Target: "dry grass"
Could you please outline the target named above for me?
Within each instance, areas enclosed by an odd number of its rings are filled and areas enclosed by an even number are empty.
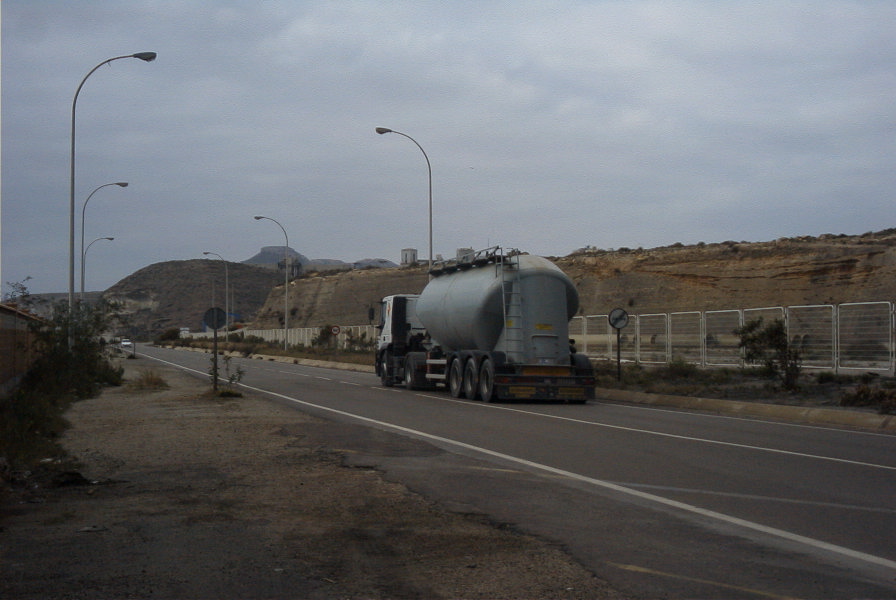
[[[137,376],[134,380],[127,382],[127,388],[131,390],[140,391],[152,391],[168,389],[170,386],[158,372],[150,368],[140,368]]]

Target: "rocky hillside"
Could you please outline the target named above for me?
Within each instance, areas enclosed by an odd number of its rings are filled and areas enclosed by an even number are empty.
[[[896,300],[896,229],[860,236],[832,236],[789,238],[760,243],[729,242],[691,246],[675,246],[647,250],[585,251],[557,260],[557,264],[576,282],[580,292],[583,314],[603,314],[616,306],[638,313],[839,303],[865,301]]]
[[[158,263],[142,268],[105,291],[104,297],[121,303],[131,333],[139,338],[155,335],[169,328],[188,327],[195,331],[201,329],[204,312],[212,306],[225,307],[224,298],[225,277],[222,261],[197,259]],[[252,320],[264,303],[274,285],[279,281],[282,289],[282,272],[259,266],[228,262],[228,277],[233,299],[232,313],[239,314],[244,321]]]
[[[328,325],[356,325],[369,324],[368,315],[370,308],[376,307],[384,296],[402,293],[419,293],[427,283],[428,277],[425,267],[407,267],[386,269],[367,269],[327,274],[314,274],[291,281],[288,298],[290,308],[289,327],[316,327]],[[259,311],[252,327],[261,328],[275,328],[284,326],[282,318],[284,305],[283,284],[273,290],[264,305]]]
[[[605,314],[618,305],[634,313],[643,313],[888,300],[896,300],[896,229],[857,236],[826,236],[782,239],[771,242],[729,242],[648,249],[584,250],[554,260],[575,282],[580,292],[581,314]],[[212,284],[216,285],[216,304],[223,306],[223,274],[220,261],[191,260],[160,263],[142,269],[109,289],[105,295],[121,300],[138,330],[152,335],[172,326],[199,329],[203,312],[212,304]],[[420,292],[428,280],[424,266],[308,274],[289,282],[290,327],[368,324],[368,312],[384,295]],[[251,327],[282,328],[284,302],[282,272],[238,263],[228,263],[236,310]]]
[[[581,314],[605,314],[618,305],[633,313],[643,313],[888,300],[896,300],[896,229],[875,234],[792,238],[763,243],[729,242],[691,246],[678,245],[653,249],[583,250],[563,258],[551,258],[572,278],[580,292]],[[428,280],[424,268],[400,268],[306,277],[290,282],[290,327],[367,324],[367,309],[387,294],[420,292]],[[276,287],[257,315],[255,328],[282,328],[283,285]]]

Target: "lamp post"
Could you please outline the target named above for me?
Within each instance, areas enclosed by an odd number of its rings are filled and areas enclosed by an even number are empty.
[[[80,299],[83,303],[84,289],[84,278],[86,258],[87,252],[94,243],[98,241],[103,240],[113,241],[116,238],[112,237],[101,237],[94,239],[89,245],[88,243],[87,248],[82,251],[81,258],[81,290]]]
[[[422,147],[415,139],[408,135],[398,131],[383,127],[377,127],[375,131],[379,134],[394,133],[405,137],[413,142],[420,150],[423,154],[427,164],[429,184],[429,270],[432,271],[433,255],[433,221],[432,186],[432,178],[431,165],[428,156]]]
[[[288,288],[289,274],[288,253],[289,247],[288,236],[284,227],[276,220],[272,218],[264,216],[254,216],[254,220],[259,220],[264,219],[272,221],[280,227],[284,234],[286,242],[286,246],[284,248],[284,270],[285,272],[284,287],[284,350],[287,350],[288,324]]]
[[[149,63],[158,55],[154,52],[140,52],[133,54],[114,57],[101,62],[88,72],[77,88],[72,103],[71,126],[70,186],[70,216],[69,249],[69,290],[68,295],[70,313],[73,311],[74,303],[75,239],[75,123],[76,107],[78,96],[86,80],[100,67],[113,61],[126,58],[136,58]]]
[[[85,201],[82,208],[81,229],[81,258],[80,297],[83,301],[83,297],[85,290],[85,275],[84,260],[86,251],[84,246],[85,236],[85,215],[87,203],[96,192],[104,187],[116,185],[122,187],[126,187],[130,184],[126,182],[115,182],[101,185],[92,191]],[[104,240],[108,238],[100,238]]]
[[[227,261],[219,254],[212,252],[206,252],[208,251],[202,253],[207,256],[209,255],[213,255],[220,259],[224,263],[225,277],[225,289],[224,287],[225,295],[225,341],[229,331],[228,324],[229,315],[230,311],[229,307],[228,292],[229,283],[228,266]]]

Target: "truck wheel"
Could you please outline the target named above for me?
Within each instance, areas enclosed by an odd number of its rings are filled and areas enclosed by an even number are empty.
[[[480,398],[485,402],[492,402],[494,399],[494,367],[491,360],[486,358],[482,363],[479,371],[478,384]]]
[[[390,373],[389,363],[392,361],[387,351],[381,354],[380,372],[381,378],[381,382],[384,387],[392,387],[394,384],[394,380]]]
[[[415,390],[420,387],[415,384],[416,378],[416,360],[410,356],[405,360],[404,377],[405,388],[409,390]]]
[[[478,399],[479,395],[478,382],[479,384],[479,375],[475,360],[474,358],[468,359],[464,370],[463,383],[463,387],[465,395],[468,399],[474,400]]]
[[[449,369],[448,385],[451,396],[455,398],[464,398],[463,379],[463,369],[461,361],[456,359],[451,362]]]

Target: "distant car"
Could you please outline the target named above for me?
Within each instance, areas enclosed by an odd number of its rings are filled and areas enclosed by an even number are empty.
[[[120,346],[123,348],[131,348],[133,345],[130,339],[121,339]]]

